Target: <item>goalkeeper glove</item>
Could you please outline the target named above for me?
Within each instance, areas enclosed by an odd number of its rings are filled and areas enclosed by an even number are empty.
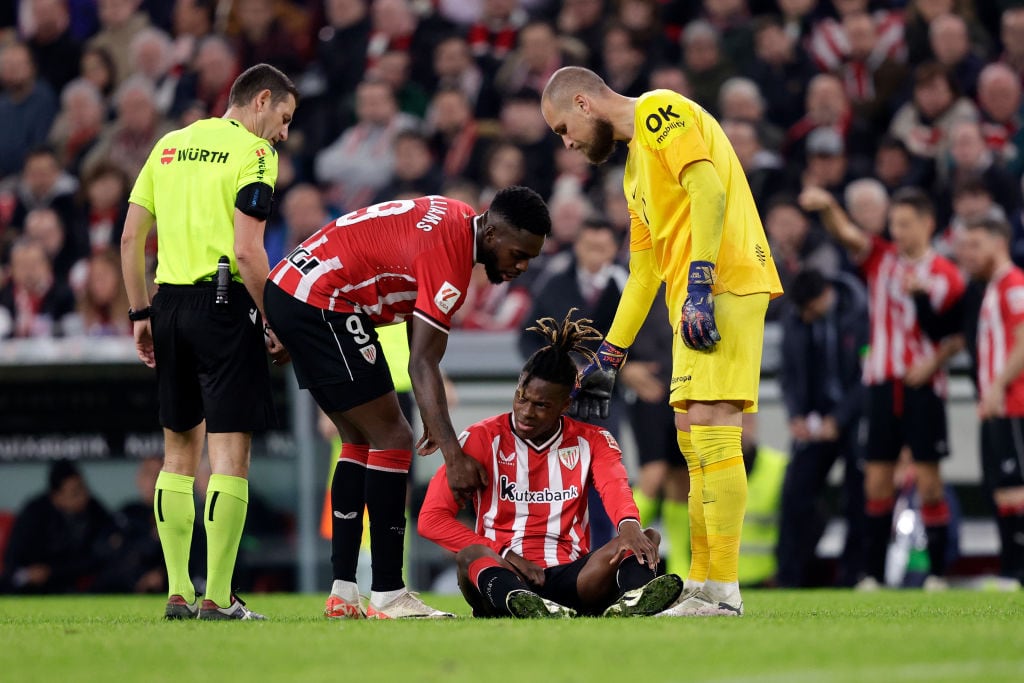
[[[687,347],[696,350],[710,350],[721,338],[714,319],[714,303],[712,293],[712,287],[714,279],[714,264],[707,261],[692,261],[688,273],[687,296],[682,309],[680,332]]]
[[[569,411],[570,416],[585,420],[608,417],[610,400],[617,374],[627,356],[627,351],[604,340],[597,351],[596,359],[592,361],[581,371],[572,395],[573,399]]]

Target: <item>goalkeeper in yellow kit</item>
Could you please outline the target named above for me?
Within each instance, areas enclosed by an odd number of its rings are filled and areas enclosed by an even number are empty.
[[[783,291],[746,178],[733,149],[717,121],[696,103],[670,90],[655,90],[631,99],[612,91],[596,73],[578,66],[557,70],[544,89],[541,107],[546,121],[567,147],[579,150],[595,165],[607,160],[620,140],[628,142],[624,189],[630,212],[630,273],[612,324],[593,363],[584,368],[572,408],[581,419],[606,415],[609,396],[617,374],[661,284],[665,281],[669,323],[677,333],[674,343],[670,401],[675,410],[678,441],[690,474],[691,567],[682,597],[664,616],[742,615],[743,607],[737,580],[739,543],[748,492],[741,448],[742,412],[756,412],[765,315],[768,302]]]

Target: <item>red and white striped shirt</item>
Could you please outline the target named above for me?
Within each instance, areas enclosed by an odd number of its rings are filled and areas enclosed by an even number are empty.
[[[869,289],[870,346],[863,373],[865,385],[877,385],[889,381],[902,380],[910,368],[936,353],[936,346],[922,331],[918,322],[912,295],[905,290],[904,281],[912,276],[926,284],[932,307],[939,312],[944,312],[963,294],[965,284],[955,264],[931,250],[922,258],[913,261],[898,254],[894,244],[875,235],[868,258],[860,265]],[[943,369],[933,377],[933,387],[940,396],[945,396],[946,375]]]
[[[307,239],[269,272],[269,279],[300,301],[326,310],[366,314],[377,326],[400,322],[413,314],[446,333],[451,326],[451,316],[464,302],[476,256],[476,225],[473,208],[459,201],[436,195],[410,200],[398,200],[374,205],[349,213],[326,225]]]
[[[815,24],[807,41],[806,48],[820,70],[827,72],[839,70],[847,59],[851,49],[849,39],[841,22],[833,18],[825,18]],[[866,62],[874,69],[887,58],[901,63],[906,61],[906,48],[904,36],[904,20],[901,12],[880,10],[871,14],[875,24],[876,43]]]
[[[627,519],[640,520],[621,458],[621,451],[613,436],[604,429],[563,416],[559,431],[541,445],[519,439],[513,431],[512,414],[506,413],[477,423],[460,435],[463,451],[483,464],[488,474],[489,486],[475,495],[476,523],[472,530],[456,519],[458,508],[448,485],[445,466],[440,468],[431,481],[419,518],[418,528],[421,535],[453,552],[475,544],[487,545],[499,554],[511,550],[541,567],[552,567],[573,561],[590,551],[589,511],[587,502],[589,486],[596,486],[609,516],[616,525]]]
[[[985,396],[995,380],[1003,371],[1008,357],[1016,342],[1015,334],[1016,328],[1024,323],[1024,271],[1015,266],[1007,266],[992,278],[986,289],[981,308],[978,332],[978,378],[980,395]],[[1020,374],[1007,388],[1005,398],[1005,417],[1024,417],[1024,374]]]

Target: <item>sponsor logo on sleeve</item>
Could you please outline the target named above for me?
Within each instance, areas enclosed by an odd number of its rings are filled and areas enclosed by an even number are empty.
[[[177,150],[177,148],[172,147],[170,148],[164,148],[161,156],[160,161],[162,165],[169,165],[174,161]]]
[[[434,301],[439,310],[446,314],[450,313],[453,308],[461,296],[462,292],[456,287],[445,280],[435,295]]]
[[[681,131],[686,129],[686,122],[675,108],[682,105],[679,103],[669,103],[657,107],[648,113],[644,118],[644,125],[649,132],[655,136],[654,143],[659,146],[667,141],[674,131]]]
[[[621,453],[621,449],[615,438],[611,433],[606,430],[600,430],[600,432],[604,437],[609,447]]]
[[[267,172],[267,165],[265,157],[266,155],[266,148],[260,147],[256,149],[255,153],[257,157],[257,182],[262,182]]]
[[[557,455],[559,460],[564,467],[570,470],[574,469],[580,460],[580,450],[579,446],[574,446],[572,447],[557,449]]]
[[[672,110],[674,105],[670,104],[663,107],[658,107],[656,111],[649,114],[645,120],[645,124],[650,132],[658,134],[656,142],[660,143],[664,141],[672,130],[684,128],[686,124],[679,114]]]

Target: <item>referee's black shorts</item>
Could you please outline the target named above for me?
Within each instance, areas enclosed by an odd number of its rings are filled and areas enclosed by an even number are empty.
[[[288,351],[300,387],[308,390],[325,413],[343,412],[394,391],[393,380],[374,325],[369,317],[361,313],[328,311],[298,300],[268,280],[264,293],[264,306],[270,327]]]
[[[189,431],[205,419],[207,431],[215,433],[256,432],[274,426],[275,420],[262,318],[243,284],[233,282],[229,291],[229,304],[220,306],[215,303],[215,287],[213,283],[182,286],[162,284],[152,302],[152,321],[161,421],[162,426],[176,432]]]
[[[915,461],[926,463],[938,462],[949,454],[946,413],[944,400],[935,393],[931,386],[908,387],[901,382],[888,381],[882,384],[867,387],[868,405],[867,409],[868,431],[865,460],[875,462],[896,462],[903,445],[908,446]]]
[[[632,429],[637,445],[637,456],[641,467],[651,463],[664,462],[674,468],[686,468],[686,461],[679,449],[675,424],[675,413],[667,401],[645,402],[638,399],[628,408]]]

